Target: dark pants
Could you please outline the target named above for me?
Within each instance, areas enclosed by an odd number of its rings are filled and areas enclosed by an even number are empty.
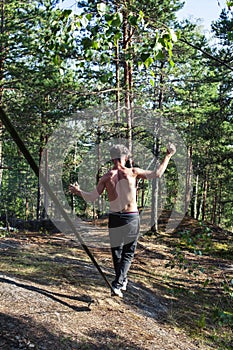
[[[123,282],[127,279],[127,274],[134,256],[135,251],[137,243],[139,232],[139,213],[109,213],[109,233],[112,255],[115,272],[115,279],[112,283],[113,287],[120,288],[123,286]]]

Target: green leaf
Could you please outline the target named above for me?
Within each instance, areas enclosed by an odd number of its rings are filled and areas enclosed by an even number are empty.
[[[144,14],[142,10],[140,10],[139,13],[139,18],[142,19],[144,18]]]
[[[229,10],[230,10],[233,5],[233,1],[226,1],[227,6]]]
[[[105,3],[101,2],[102,3],[97,4],[97,9],[98,13],[102,16],[107,12],[107,5]]]
[[[156,53],[162,50],[163,47],[161,43],[157,42],[156,42],[153,48],[154,49],[154,53],[155,51]]]
[[[138,18],[136,16],[132,15],[133,16],[129,16],[128,20],[131,25],[133,26],[137,26],[138,22]]]
[[[120,31],[118,32],[114,35],[114,45],[117,45],[118,40],[120,40],[122,36],[122,34]]]
[[[86,37],[82,39],[82,42],[81,42],[85,50],[86,49],[90,49],[88,48],[92,47],[92,40],[89,38]]]
[[[62,12],[63,17],[67,17],[65,18],[69,17],[69,16],[72,12],[72,10],[68,9],[63,9]]]
[[[150,58],[150,54],[148,53],[142,53],[141,55],[141,59],[144,63],[148,58],[149,56]]]
[[[151,86],[154,87],[155,86],[155,82],[154,79],[151,78],[150,81]]]
[[[113,27],[120,27],[123,21],[123,15],[119,12],[117,12],[114,16],[114,17],[111,24],[112,24]]]
[[[145,60],[144,64],[147,69],[154,61],[155,60],[151,57],[149,57]]]
[[[97,41],[92,41],[92,48],[93,48],[97,50],[100,46],[99,42]]]
[[[140,61],[138,63],[138,68],[140,72],[144,67],[144,63]]]
[[[106,13],[105,16],[105,20],[106,20],[108,25],[110,26],[113,20],[114,16],[113,14]]]
[[[80,21],[82,25],[84,28],[87,27],[87,26],[89,22],[86,16],[81,16]]]
[[[61,59],[59,55],[57,54],[56,54],[53,59],[54,64],[58,66],[60,65],[61,61]]]
[[[92,18],[92,14],[90,13],[86,15],[87,20],[90,21]]]
[[[156,59],[161,60],[163,60],[165,57],[164,53],[163,53],[161,49],[156,55]]]
[[[174,30],[173,29],[169,29],[170,35],[170,37],[173,42],[177,42],[178,39],[176,34]]]
[[[170,66],[173,67],[175,66],[175,64],[173,60],[171,58],[169,61]]]

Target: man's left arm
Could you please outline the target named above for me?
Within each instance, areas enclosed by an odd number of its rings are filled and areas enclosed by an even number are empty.
[[[159,178],[161,178],[165,171],[172,156],[176,153],[176,149],[175,145],[171,144],[169,144],[169,146],[167,148],[167,152],[162,162],[157,169],[153,171],[149,170],[144,170],[139,168],[135,168],[135,171],[138,178],[150,179],[158,177]]]

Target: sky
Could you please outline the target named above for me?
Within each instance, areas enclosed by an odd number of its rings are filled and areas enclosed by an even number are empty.
[[[210,25],[213,20],[217,20],[220,14],[222,9],[226,7],[225,4],[225,0],[185,0],[185,4],[182,10],[180,10],[177,14],[178,19],[181,20],[187,18],[191,20],[200,19],[198,18],[202,19],[201,25],[202,24],[206,30],[210,30]]]
[[[202,19],[202,20],[201,24],[205,27],[203,28],[210,31],[210,25],[212,20],[217,20],[221,12],[221,11],[225,6],[225,0],[184,0],[185,4],[182,10],[180,10],[177,14],[178,19],[181,20],[187,18],[191,20],[200,19],[198,18]],[[68,8],[66,7],[74,8],[75,0],[65,0],[62,2],[62,6]]]

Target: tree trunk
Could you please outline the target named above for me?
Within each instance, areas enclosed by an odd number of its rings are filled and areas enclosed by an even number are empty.
[[[157,231],[158,233],[158,215],[159,207],[158,209],[159,195],[159,178],[154,178],[156,179],[152,179],[152,199],[151,208],[151,231],[156,233]],[[159,146],[158,139],[157,139],[155,144],[157,145],[155,149],[155,170],[159,165],[158,155],[159,153]]]
[[[44,200],[43,198],[44,204],[44,208],[42,212],[42,217],[43,219],[47,218],[48,204],[48,194],[46,190],[44,192]],[[48,184],[49,180],[49,176],[48,161],[48,152],[47,148],[44,150],[45,154],[45,178]],[[47,134],[45,138],[46,144],[48,140],[48,138]]]
[[[120,123],[120,73],[119,56],[119,41],[117,41],[115,51],[115,65],[116,71],[115,75],[116,79],[116,122],[119,123]]]
[[[216,224],[216,220],[217,212],[216,214],[217,207],[217,203],[218,199],[217,192],[215,192],[213,203],[212,212],[211,218],[211,222],[214,224]]]
[[[119,55],[120,49],[119,44],[119,40],[116,41],[115,52],[115,71],[116,87],[116,91],[115,95],[116,101],[116,110],[115,114],[116,118],[116,123],[120,123],[120,84],[120,64]],[[116,3],[116,13],[119,9],[119,5],[120,4]],[[120,139],[120,136],[119,137]]]
[[[3,169],[3,157],[2,142],[3,127],[1,121],[0,124],[0,194],[1,192],[2,185]]]
[[[130,152],[131,154],[132,152],[132,112],[133,114],[131,102],[132,100],[132,86],[133,82],[132,75],[132,66],[127,56],[129,52],[130,43],[131,39],[131,31],[130,26],[128,22],[128,15],[127,11],[123,11],[123,51],[125,56],[124,59],[124,78],[125,100],[124,98],[125,104],[125,111],[127,126],[127,140],[128,144],[127,145]]]
[[[47,208],[48,200],[48,196],[46,190],[44,193],[44,197],[43,199],[44,203],[44,207],[41,211],[41,189],[39,180],[38,179],[37,198],[37,205],[36,214],[37,220],[41,218],[45,218],[46,217],[46,213],[45,209]],[[44,149],[44,145],[46,144],[48,140],[48,136],[46,130],[46,122],[45,117],[43,112],[42,111],[41,120],[41,127],[40,140],[39,159],[39,164],[41,163],[42,155]],[[45,165],[44,163],[45,175],[46,181],[48,181],[48,155],[47,150],[45,150],[46,154],[45,155]]]
[[[5,54],[5,50],[3,45],[1,41],[0,43],[0,106],[2,106],[3,90],[4,67],[4,62],[5,58],[4,56]],[[3,167],[3,153],[2,144],[3,126],[1,120],[0,123],[0,192],[1,190],[2,182],[3,170],[2,165]],[[2,37],[4,33],[4,0],[1,0],[0,9],[1,7],[1,22],[0,31]]]
[[[41,201],[41,191],[39,179],[38,178],[37,187],[37,198],[36,215],[36,219],[39,220],[40,218]],[[42,132],[41,130],[40,137],[40,146],[41,144],[39,151],[39,165],[41,162],[43,149],[42,144],[43,137]]]
[[[96,179],[96,185],[97,185],[100,179],[100,175],[101,159],[101,149],[100,145],[101,141],[101,137],[100,130],[98,130],[97,137],[97,159],[98,169]],[[102,198],[100,195],[97,199],[97,213],[95,212],[95,210],[93,214],[95,219],[96,214],[97,214],[97,217],[99,217],[101,213],[102,202]]]
[[[218,208],[217,213],[218,217],[217,224],[220,225],[221,223],[222,207],[222,183],[220,180],[219,187],[219,195]]]
[[[188,153],[187,156],[186,173],[186,183],[185,200],[185,212],[187,215],[188,211],[188,207],[190,202],[191,197],[190,197],[192,182],[192,146],[188,146],[187,153]]]
[[[206,174],[203,185],[202,203],[202,218],[201,218],[203,222],[206,218],[206,206],[207,198],[208,182],[208,175],[206,172]]]
[[[199,176],[197,173],[196,178],[196,182],[194,192],[194,204],[193,217],[198,220],[199,213],[198,208],[198,196],[199,180]]]
[[[159,210],[158,206],[159,200],[159,180],[160,179],[156,178],[152,180],[152,198],[151,219],[151,231],[154,232],[158,232],[158,214]],[[156,97],[157,93],[155,88],[154,95],[155,93],[155,99],[153,108],[155,111],[156,107],[159,111],[162,111],[163,107],[164,91],[164,71],[163,73],[164,62],[161,62],[160,70],[160,74],[158,86],[158,105],[156,102]],[[153,152],[155,159],[155,167],[156,169],[159,165],[160,143],[160,141],[157,134],[157,130],[154,131],[155,136],[154,141]],[[158,133],[160,126],[161,122],[159,117],[159,119],[157,125]]]
[[[74,165],[72,171],[70,175],[70,183],[74,184],[72,183],[78,182],[77,169],[77,163],[76,165],[77,159],[77,146],[75,143],[74,150],[74,156],[73,161]],[[71,194],[71,209],[73,214],[75,214],[75,209],[76,211],[74,196],[75,195]]]

